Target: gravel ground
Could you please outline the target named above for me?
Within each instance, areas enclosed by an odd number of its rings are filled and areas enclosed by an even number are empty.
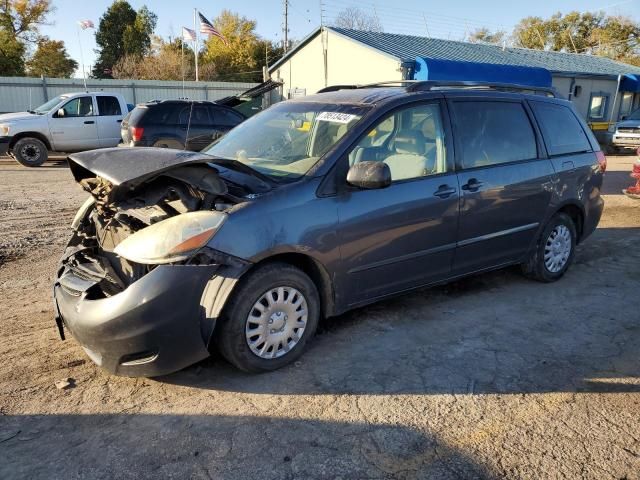
[[[579,249],[574,266],[560,283],[545,285],[525,280],[513,269],[474,277],[443,287],[420,291],[322,322],[319,334],[299,363],[276,372],[254,376],[240,373],[216,356],[174,375],[150,380],[111,377],[93,365],[73,339],[61,342],[54,327],[50,293],[52,275],[74,213],[85,197],[62,161],[27,170],[9,160],[0,160],[0,359],[0,478],[221,478],[240,479],[401,478],[551,478],[640,479],[640,247],[640,203],[620,195],[635,157],[610,157],[605,189],[607,206],[599,230]],[[74,380],[69,389],[58,390],[53,383],[68,377]]]

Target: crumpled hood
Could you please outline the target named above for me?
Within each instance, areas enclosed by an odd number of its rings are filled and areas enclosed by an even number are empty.
[[[145,147],[114,147],[71,154],[68,158],[70,168],[77,183],[86,178],[98,176],[108,181],[115,186],[125,186],[134,187],[149,179],[178,166],[211,162],[213,158],[202,153],[163,148]]]
[[[7,122],[12,122],[26,120],[31,120],[39,115],[35,114],[31,114],[27,112],[16,112],[14,113],[8,113],[0,115],[0,123]]]

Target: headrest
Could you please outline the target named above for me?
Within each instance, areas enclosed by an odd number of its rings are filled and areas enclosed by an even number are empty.
[[[420,131],[414,130],[405,130],[397,132],[393,143],[393,147],[396,153],[403,154],[423,155],[425,152],[426,145],[426,140],[424,136]]]

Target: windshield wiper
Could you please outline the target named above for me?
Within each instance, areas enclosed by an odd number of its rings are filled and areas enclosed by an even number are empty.
[[[273,187],[275,182],[269,177],[267,175],[263,174],[243,163],[237,160],[219,157],[213,157],[211,163],[220,165],[228,168],[234,170],[247,174],[259,180],[263,185],[269,189]]]

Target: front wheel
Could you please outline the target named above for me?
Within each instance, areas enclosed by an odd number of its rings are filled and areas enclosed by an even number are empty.
[[[22,165],[28,167],[37,167],[42,165],[48,158],[48,152],[47,148],[43,142],[35,138],[30,137],[26,137],[18,140],[12,147],[12,153],[15,159]]]
[[[563,213],[557,213],[550,219],[542,233],[535,251],[522,267],[524,275],[542,282],[553,282],[562,277],[572,263],[574,257],[577,237],[574,222],[569,216]]]
[[[215,333],[215,340],[221,354],[231,363],[242,370],[250,372],[262,372],[275,370],[294,361],[302,354],[308,340],[315,334],[320,314],[320,302],[316,286],[305,273],[290,265],[281,263],[273,263],[259,268],[241,281],[225,309],[219,327]]]

